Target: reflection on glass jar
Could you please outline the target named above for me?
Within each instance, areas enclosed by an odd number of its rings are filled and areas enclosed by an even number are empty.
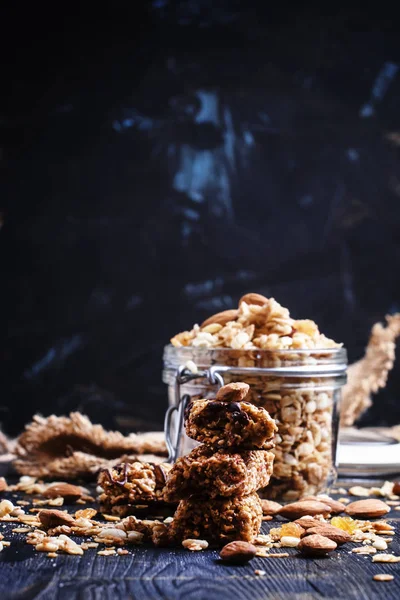
[[[222,348],[209,349],[188,347],[178,348],[168,345],[164,351],[163,381],[168,384],[170,406],[176,404],[176,380],[177,370],[191,361],[200,371],[210,369],[222,376],[224,383],[243,381],[250,385],[250,391],[247,400],[266,409],[277,422],[278,432],[276,439],[274,470],[269,486],[260,492],[261,497],[290,500],[328,490],[336,478],[336,450],[337,446],[341,389],[346,380],[347,353],[344,348],[292,350],[237,350]],[[191,397],[215,397],[216,386],[202,376],[180,385],[180,394],[187,394]],[[185,454],[198,444],[187,438],[183,431],[179,443],[178,454]]]

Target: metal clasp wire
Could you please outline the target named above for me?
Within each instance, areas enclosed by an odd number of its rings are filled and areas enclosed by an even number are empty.
[[[211,385],[217,385],[219,389],[225,384],[222,376],[218,371],[218,367],[211,367],[208,369],[195,372],[182,365],[177,368],[175,379],[175,405],[169,407],[166,412],[164,423],[164,431],[168,454],[167,462],[174,463],[179,456],[179,450],[184,421],[184,414],[190,399],[190,395],[186,394],[181,397],[181,386],[195,379],[207,379]],[[175,436],[172,435],[172,420],[175,413]]]

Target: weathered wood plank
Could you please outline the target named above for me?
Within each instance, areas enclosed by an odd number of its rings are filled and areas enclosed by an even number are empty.
[[[106,557],[98,556],[95,549],[88,550],[82,557],[61,555],[52,560],[25,543],[25,535],[10,533],[16,524],[0,523],[0,531],[13,543],[0,554],[0,598],[8,600],[74,600],[117,600],[129,598],[135,600],[222,600],[239,598],[245,600],[313,600],[319,598],[355,600],[394,600],[400,598],[400,564],[373,564],[370,556],[361,556],[350,552],[354,544],[347,544],[328,558],[315,559],[303,558],[293,549],[285,549],[291,556],[285,559],[255,559],[245,566],[230,566],[222,564],[215,549],[193,554],[182,548],[170,549],[158,549],[150,547],[133,547],[128,555]],[[400,531],[399,512],[393,509],[389,517],[396,525],[396,535],[389,551],[400,556]],[[375,573],[391,573],[395,575],[394,581],[385,583],[376,582],[371,579]],[[264,534],[273,526],[271,522],[262,524]],[[255,575],[256,568],[266,571],[266,576],[260,577]]]
[[[373,564],[370,557],[349,553],[353,545],[347,544],[331,557],[313,560],[299,557],[295,550],[288,550],[291,555],[288,559],[266,559],[258,558],[245,566],[227,566],[220,563],[217,552],[212,550],[198,553],[191,553],[181,549],[172,550],[148,548],[137,548],[127,556],[107,557],[98,556],[95,550],[90,550],[82,557],[60,555],[55,559],[49,559],[46,555],[37,553],[21,539],[4,550],[0,556],[0,591],[2,598],[25,600],[33,598],[61,600],[74,598],[91,599],[174,599],[178,600],[190,598],[201,600],[225,599],[239,597],[245,600],[284,599],[345,598],[357,600],[400,598],[400,564]],[[387,583],[373,582],[372,575],[380,572],[395,574],[395,581]],[[396,554],[400,554],[400,543],[395,539],[390,548]],[[266,570],[266,575],[260,578],[253,573],[256,568]]]

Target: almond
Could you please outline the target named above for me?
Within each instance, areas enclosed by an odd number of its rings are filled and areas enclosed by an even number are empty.
[[[327,496],[308,496],[301,499],[304,500],[313,500],[324,503],[325,504],[331,507],[331,514],[338,514],[344,511],[345,509],[345,504],[342,503]]]
[[[74,518],[66,512],[55,509],[45,509],[38,512],[38,517],[40,521],[45,528],[53,528],[62,525],[73,525],[75,522]]]
[[[238,309],[230,309],[216,314],[211,316],[202,323],[200,327],[203,328],[210,324],[215,323],[219,324],[224,325],[230,321],[235,320],[238,316]]]
[[[314,535],[314,534],[323,536],[332,540],[337,544],[342,544],[351,541],[351,536],[347,532],[340,529],[329,524],[322,524],[322,523],[318,526],[308,528],[305,532],[302,537],[305,537],[309,535]]]
[[[243,400],[247,395],[250,389],[248,384],[241,382],[231,383],[224,386],[219,389],[216,395],[216,400],[226,402],[239,402]]]
[[[257,293],[248,293],[241,297],[239,301],[239,307],[243,301],[244,302],[249,305],[258,305],[262,306],[268,302],[268,299],[264,296]]]
[[[241,541],[235,541],[228,544],[223,547],[220,553],[220,557],[224,562],[228,562],[232,564],[242,564],[247,562],[254,558],[257,552],[255,546],[247,542]]]
[[[318,501],[312,500],[298,501],[284,506],[279,510],[278,514],[289,519],[297,519],[303,516],[312,516],[321,514],[325,516],[326,515],[330,514],[330,508],[328,505]]]
[[[7,483],[4,477],[0,477],[0,492],[2,492],[6,490],[7,488]]]
[[[345,508],[345,512],[349,515],[353,517],[360,518],[371,518],[380,517],[390,512],[390,508],[387,504],[382,501],[378,499],[365,499],[349,503]]]
[[[400,481],[396,481],[398,482],[394,482],[392,493],[395,495],[400,495]]]
[[[43,492],[43,496],[47,498],[53,498],[60,497],[64,498],[68,502],[73,502],[79,499],[83,494],[81,487],[66,483],[57,483],[50,486]]]
[[[323,522],[308,516],[304,516],[294,521],[294,523],[298,524],[299,525],[305,529],[309,529],[308,528],[320,526]]]
[[[274,515],[282,508],[282,505],[277,502],[271,501],[272,500],[261,499],[261,504],[264,517],[266,514],[267,516]]]
[[[328,538],[317,534],[307,536],[302,539],[297,547],[303,553],[312,556],[318,556],[323,555],[336,549],[337,545],[334,541]]]

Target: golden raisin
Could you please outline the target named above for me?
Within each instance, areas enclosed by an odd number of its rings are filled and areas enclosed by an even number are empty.
[[[304,533],[304,529],[299,525],[295,523],[284,523],[281,527],[281,537],[285,536],[289,536],[296,537],[300,538],[301,534]]]
[[[271,528],[269,532],[273,540],[278,540],[280,539],[282,534],[281,531],[281,527],[277,528]]]
[[[350,534],[354,533],[357,527],[357,522],[350,517],[333,517],[330,522],[334,526]]]

